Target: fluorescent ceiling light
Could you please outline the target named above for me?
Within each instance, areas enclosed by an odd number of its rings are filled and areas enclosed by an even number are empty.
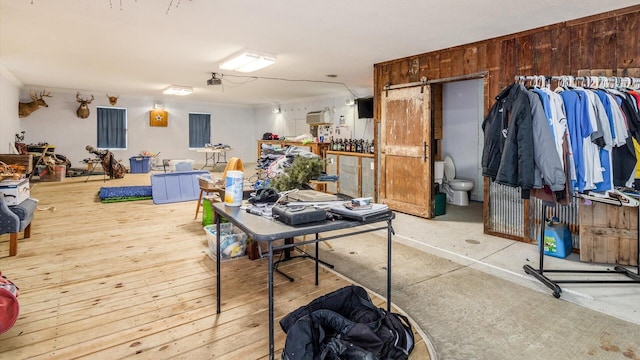
[[[163,94],[170,95],[177,95],[182,96],[191,94],[193,91],[193,87],[174,85],[172,85],[167,88],[163,90]]]
[[[219,65],[220,69],[227,70],[233,70],[241,72],[252,72],[264,68],[273,64],[276,62],[276,55],[252,50],[244,50],[229,57],[223,60]]]

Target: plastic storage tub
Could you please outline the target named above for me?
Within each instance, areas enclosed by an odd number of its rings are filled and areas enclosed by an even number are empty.
[[[241,257],[245,255],[247,237],[245,233],[235,227],[230,223],[222,223],[221,225],[220,243],[221,255],[220,253],[221,260],[231,259]],[[216,224],[204,226],[204,230],[206,234],[208,243],[208,252],[211,258],[215,260],[216,256]]]
[[[65,178],[66,174],[66,165],[55,165],[55,171],[52,172],[49,168],[45,166],[41,168],[39,164],[38,169],[39,173],[40,181],[45,182],[54,182],[61,181]]]
[[[194,160],[188,159],[181,159],[177,160],[169,160],[169,171],[173,172],[176,171],[178,172],[183,171],[189,171],[193,170],[193,166]]]
[[[135,157],[130,157],[130,173],[148,173],[150,170],[150,157],[146,156],[137,156]]]

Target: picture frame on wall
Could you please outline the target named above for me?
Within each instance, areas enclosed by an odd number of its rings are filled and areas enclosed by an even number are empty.
[[[150,122],[150,126],[165,127],[169,126],[168,125],[168,113],[166,110],[158,109],[152,109],[154,110],[150,110],[150,116],[149,120]]]

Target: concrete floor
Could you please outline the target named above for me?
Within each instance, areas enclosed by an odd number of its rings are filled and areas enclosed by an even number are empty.
[[[538,268],[537,246],[483,234],[481,203],[473,203],[467,208],[447,204],[447,214],[430,220],[399,213],[394,221],[393,274],[392,301],[411,316],[429,336],[440,359],[640,359],[640,284],[561,284],[563,292],[560,299],[553,298],[551,290],[521,270],[524,263]],[[321,258],[334,264],[338,272],[381,294],[385,294],[386,242],[385,234],[377,233],[343,241],[332,241],[333,250],[321,245]],[[545,257],[545,269],[585,269],[610,267],[579,262],[575,254],[566,259]]]
[[[551,290],[523,271],[525,263],[538,268],[538,248],[534,245],[483,234],[482,203],[472,202],[468,208],[447,204],[446,214],[429,220],[396,212],[392,270],[392,301],[414,319],[431,340],[438,360],[481,360],[600,359],[640,360],[640,284],[561,284],[562,294],[560,299],[553,298]],[[386,293],[386,231],[331,241],[332,250],[322,244],[320,258],[333,264],[338,272],[382,295]],[[608,269],[612,266],[583,263],[573,253],[566,260],[545,256],[545,269]],[[245,177],[255,174],[253,163],[245,164]],[[611,279],[622,279],[619,274]]]

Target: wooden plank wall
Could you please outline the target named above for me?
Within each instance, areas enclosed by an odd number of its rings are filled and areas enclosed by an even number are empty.
[[[514,75],[571,75],[576,76],[595,75],[640,77],[640,4],[618,10],[473,43],[388,61],[374,65],[374,117],[376,122],[380,122],[381,106],[381,94],[385,85],[395,85],[420,81],[422,77],[432,80],[468,76],[486,72],[484,87],[484,114],[493,105],[495,96],[505,87],[514,81]],[[528,226],[527,204],[525,202],[525,227]],[[485,201],[484,214],[488,214],[488,201]],[[439,147],[436,147],[435,159],[440,157]],[[487,184],[485,180],[485,200],[487,196]],[[485,224],[485,232],[490,231]]]
[[[493,103],[493,98],[503,88],[514,81],[514,75],[568,75],[605,74],[611,76],[640,76],[640,5],[630,7],[589,17],[557,24],[469,44],[394,60],[374,65],[374,117],[377,122],[380,118],[380,95],[385,84],[393,85],[420,81],[423,76],[430,80],[469,75],[486,71],[488,75],[485,84],[485,114]]]

